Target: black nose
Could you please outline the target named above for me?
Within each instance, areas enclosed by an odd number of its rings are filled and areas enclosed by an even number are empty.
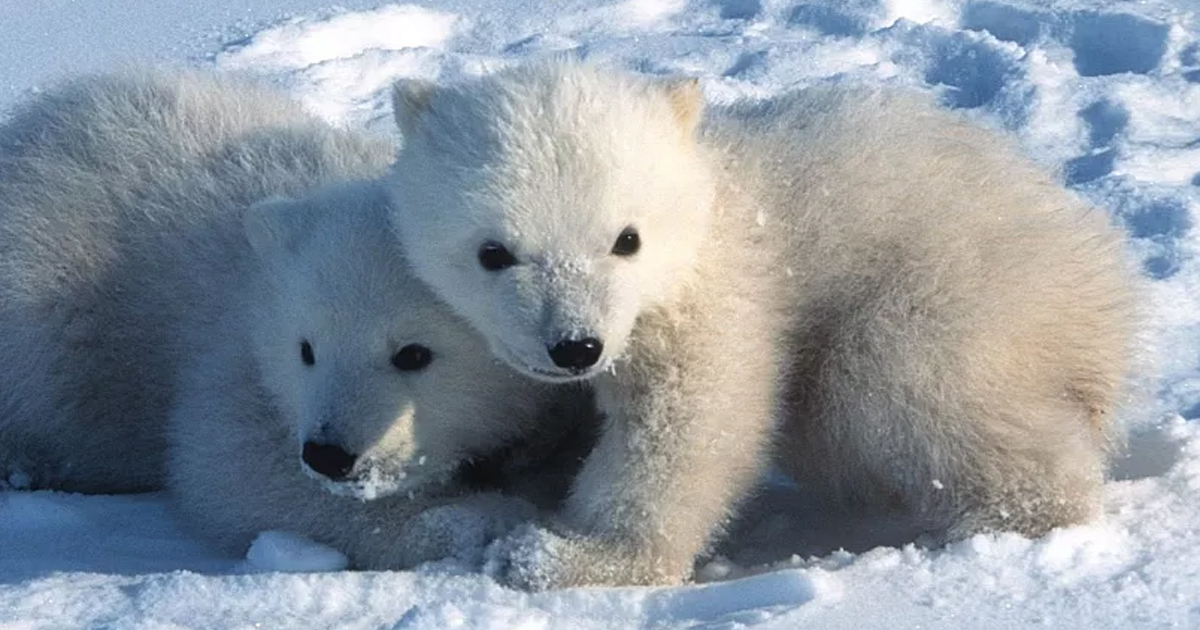
[[[302,460],[314,471],[333,480],[340,480],[346,478],[353,468],[357,458],[340,447],[332,444],[321,444],[309,441],[303,444]]]
[[[555,365],[577,371],[593,366],[599,359],[603,351],[603,343],[598,339],[589,337],[579,340],[573,340],[569,339],[561,341],[549,349],[550,356]]]

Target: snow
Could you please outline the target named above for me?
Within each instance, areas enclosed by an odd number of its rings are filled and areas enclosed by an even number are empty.
[[[246,553],[247,566],[254,570],[266,572],[304,572],[341,571],[349,566],[349,559],[337,550],[285,531],[270,530],[262,532],[252,542]]]
[[[447,560],[406,572],[345,572],[342,554],[282,532],[263,532],[245,556],[227,556],[202,544],[172,521],[163,495],[89,496],[0,490],[0,628],[219,628],[548,629],[1021,628],[1200,628],[1200,364],[1200,271],[1195,223],[1200,200],[1200,7],[1191,0],[623,0],[618,2],[441,0],[382,5],[364,0],[210,0],[205,3],[44,0],[6,3],[0,13],[0,110],[67,73],[99,70],[129,63],[183,63],[264,75],[331,122],[393,133],[386,87],[398,76],[450,81],[543,55],[567,52],[642,72],[696,74],[711,102],[766,96],[797,86],[838,79],[923,86],[938,90],[945,104],[1013,134],[1025,150],[1125,228],[1146,275],[1143,387],[1124,414],[1132,432],[1127,455],[1115,462],[1100,520],[1031,540],[1012,535],[977,536],[942,548],[922,549],[898,524],[831,512],[779,483],[754,502],[732,540],[700,573],[702,584],[673,588],[583,589],[534,594],[510,591]]]

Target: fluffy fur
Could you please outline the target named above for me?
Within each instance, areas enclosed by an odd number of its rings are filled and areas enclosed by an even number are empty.
[[[519,375],[491,356],[480,337],[443,306],[408,270],[389,230],[384,194],[369,184],[344,184],[299,201],[278,200],[259,203],[246,214],[247,232],[262,269],[229,298],[206,349],[182,366],[178,398],[170,419],[170,489],[189,522],[237,552],[260,530],[285,529],[331,545],[347,554],[359,568],[404,568],[425,560],[481,552],[484,541],[534,513],[532,505],[492,493],[474,493],[473,483],[492,482],[497,474],[523,467],[521,460],[478,477],[480,467],[464,468],[480,457],[523,439],[510,459],[528,458],[530,469],[498,484],[532,498],[558,499],[569,475],[554,466],[576,467],[578,458],[551,457],[577,425],[541,421],[541,413],[587,419],[587,409],[554,408],[556,390],[564,406],[581,399],[580,392],[544,386]],[[339,482],[318,476],[300,464],[301,444],[316,440],[360,455],[352,473]],[[430,353],[429,365],[401,371],[391,361],[397,354],[418,344]],[[313,364],[305,364],[300,341],[311,343]]]
[[[735,162],[739,180],[758,183],[754,195],[768,225],[780,231],[791,312],[791,345],[781,463],[809,487],[825,490],[838,500],[909,510],[936,539],[955,539],[983,531],[1015,531],[1031,536],[1096,517],[1108,449],[1119,439],[1113,415],[1124,397],[1134,350],[1136,281],[1123,251],[1123,239],[1103,211],[1088,207],[1020,155],[1008,139],[970,124],[917,95],[844,89],[813,89],[786,96],[762,108],[742,107],[715,120],[705,140]]]
[[[319,183],[380,173],[390,159],[390,144],[331,129],[279,95],[197,74],[133,74],[79,79],[28,101],[0,127],[0,351],[6,358],[0,368],[0,477],[27,486],[89,492],[139,491],[161,487],[164,477],[164,423],[175,389],[175,372],[181,357],[196,356],[225,333],[211,325],[227,307],[221,295],[240,281],[244,237],[239,215],[251,202],[272,194],[297,194]]]
[[[535,508],[525,501],[500,496],[503,489],[551,505],[560,498],[593,424],[540,423],[544,413],[586,420],[591,412],[568,407],[587,399],[579,389],[552,389],[517,375],[491,356],[481,338],[432,296],[409,272],[390,233],[384,196],[374,185],[344,181],[380,174],[394,151],[389,143],[330,128],[273,93],[196,74],[151,73],[81,79],[30,101],[0,130],[0,347],[8,356],[0,372],[0,472],[39,487],[92,492],[138,491],[168,486],[186,524],[237,552],[261,529],[285,529],[334,545],[360,567],[397,568],[474,549]],[[329,479],[301,463],[306,441],[336,446],[359,457],[343,478]],[[401,371],[392,361],[399,351],[415,344],[428,351],[429,364]],[[307,366],[300,343],[310,344],[314,361]]]
[[[1118,235],[1104,220],[1031,166],[1003,138],[973,127],[919,97],[854,90],[815,90],[701,116],[702,98],[694,82],[654,80],[556,61],[513,69],[458,86],[399,83],[393,100],[405,142],[390,177],[395,227],[418,275],[486,337],[493,352],[519,370],[546,381],[591,380],[608,421],[553,529],[532,528],[496,544],[496,568],[510,584],[538,588],[583,584],[672,583],[682,579],[767,461],[776,427],[782,423],[781,459],[796,475],[841,497],[908,508],[937,535],[954,537],[990,528],[1034,534],[1093,516],[1113,410],[1120,397],[1133,331],[1131,284]],[[564,338],[602,340],[603,352],[594,366],[572,371],[558,367],[548,350]],[[642,246],[633,256],[613,253],[621,232],[636,229]],[[513,264],[489,271],[480,264],[499,245]]]

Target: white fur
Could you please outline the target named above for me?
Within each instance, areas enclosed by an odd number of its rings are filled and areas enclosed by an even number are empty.
[[[713,113],[696,134],[701,98],[693,83],[646,79],[568,62],[550,62],[512,69],[458,86],[397,85],[394,105],[405,142],[390,176],[396,229],[418,275],[486,337],[493,352],[519,370],[549,381],[590,377],[608,422],[552,532],[534,529],[496,546],[495,565],[508,582],[532,588],[584,584],[671,583],[683,578],[762,469],[779,419],[786,423],[781,459],[797,475],[845,498],[908,508],[937,535],[958,536],[991,528],[1035,533],[1093,516],[1113,410],[1121,395],[1133,334],[1132,285],[1117,235],[1105,221],[1028,164],[1004,139],[969,125],[920,98],[863,91],[817,90]],[[605,356],[592,370],[576,375],[554,367],[546,350],[560,338],[587,334],[604,340]],[[506,245],[519,264],[499,272],[482,269],[476,254],[487,240]],[[637,227],[644,245],[633,258],[608,253],[626,226]]]
[[[938,108],[922,95],[845,88],[804,90],[758,106],[745,106],[715,115],[707,141],[721,150],[745,182],[758,182],[754,195],[776,226],[791,304],[791,357],[781,463],[810,487],[826,490],[838,499],[907,510],[937,539],[955,539],[982,531],[1004,530],[1039,536],[1054,527],[1086,521],[1098,515],[1100,486],[1110,446],[1119,441],[1114,415],[1126,396],[1135,351],[1137,282],[1123,250],[1123,239],[1103,211],[1088,207],[1028,161],[1010,141]]]
[[[131,74],[79,79],[29,100],[0,127],[0,352],[6,357],[0,368],[0,478],[23,473],[34,486],[100,493],[161,488],[164,475],[162,427],[175,390],[175,371],[182,358],[198,354],[224,333],[208,326],[226,307],[224,292],[241,281],[241,212],[252,201],[273,194],[296,194],[322,182],[371,175],[383,169],[389,158],[389,144],[333,130],[274,93],[197,74]]]
[[[179,395],[170,418],[170,488],[189,523],[234,550],[241,550],[259,530],[285,529],[334,546],[361,568],[402,568],[425,560],[479,551],[484,541],[534,513],[531,505],[492,494],[462,495],[468,491],[458,474],[465,464],[528,435],[542,433],[539,459],[550,456],[551,440],[571,427],[543,422],[539,413],[568,414],[553,408],[554,392],[517,374],[491,356],[481,338],[451,313],[410,273],[390,232],[383,193],[370,184],[341,184],[300,200],[273,200],[254,205],[246,215],[247,232],[261,267],[234,293],[207,349],[181,367]],[[307,471],[300,458],[302,443],[312,440],[335,443],[360,457],[349,479],[336,482]],[[428,347],[434,360],[421,370],[399,371],[389,361],[397,351],[413,343]],[[566,474],[538,467],[526,496]],[[311,343],[316,362],[308,366],[301,360],[300,339]],[[577,393],[563,391],[564,401],[571,401]]]
[[[591,412],[555,410],[583,399],[580,390],[555,391],[514,373],[489,353],[486,344],[413,277],[390,233],[384,196],[374,185],[344,181],[377,175],[392,156],[390,143],[332,129],[270,92],[197,74],[144,73],[77,80],[31,100],[0,129],[0,349],[8,354],[0,373],[0,470],[5,477],[30,476],[32,486],[105,493],[168,487],[186,524],[238,552],[261,530],[288,530],[334,546],[360,567],[396,568],[473,549],[534,510],[528,503],[491,493],[467,495],[471,484],[517,490],[551,504],[578,459],[568,437],[589,426],[542,422],[540,413],[586,420]],[[337,483],[311,472],[301,461],[306,440],[334,443],[360,456],[348,478]],[[421,371],[400,372],[389,362],[396,350],[417,342],[430,348],[434,360]],[[311,341],[317,361],[305,366],[298,345]],[[512,460],[472,469],[473,459],[498,460],[497,450]]]
[[[637,316],[650,305],[668,301],[695,264],[693,257],[706,230],[714,187],[686,124],[660,124],[675,115],[667,98],[647,98],[657,89],[639,80],[619,80],[593,72],[547,66],[510,72],[482,87],[471,84],[434,90],[410,123],[399,107],[405,147],[398,157],[396,199],[419,212],[405,212],[398,226],[417,271],[482,332],[497,355],[526,372],[554,382],[577,378],[552,363],[546,349],[565,338],[598,337],[606,343],[604,357],[587,373],[594,376],[621,355]],[[475,257],[479,246],[489,239],[509,246],[521,264],[500,275],[483,272]],[[645,242],[677,242],[677,248],[647,248],[635,263],[608,255],[622,229],[636,226]],[[678,214],[663,222],[654,210],[669,206]]]

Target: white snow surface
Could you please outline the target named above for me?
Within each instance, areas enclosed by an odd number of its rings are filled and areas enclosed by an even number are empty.
[[[1193,0],[623,0],[618,2],[450,0],[378,5],[366,1],[282,0],[187,2],[4,0],[0,17],[0,110],[65,74],[135,63],[178,63],[262,74],[332,122],[392,133],[386,87],[398,76],[447,81],[562,51],[646,73],[698,75],[710,101],[766,96],[817,82],[846,80],[923,86],[940,91],[945,104],[1016,135],[1028,153],[1124,226],[1147,277],[1143,394],[1131,400],[1124,415],[1133,435],[1104,490],[1104,517],[1092,524],[1060,530],[1035,541],[1012,535],[982,535],[941,548],[918,548],[887,524],[818,507],[783,485],[773,487],[750,506],[730,545],[701,571],[702,584],[673,588],[582,589],[536,594],[513,592],[447,561],[408,572],[346,572],[341,554],[282,532],[265,532],[245,557],[224,557],[175,525],[162,495],[90,496],[0,490],[0,629],[357,628],[408,630],[919,628],[1200,628],[1200,419],[1200,291],[1195,224],[1200,200],[1200,6]]]

